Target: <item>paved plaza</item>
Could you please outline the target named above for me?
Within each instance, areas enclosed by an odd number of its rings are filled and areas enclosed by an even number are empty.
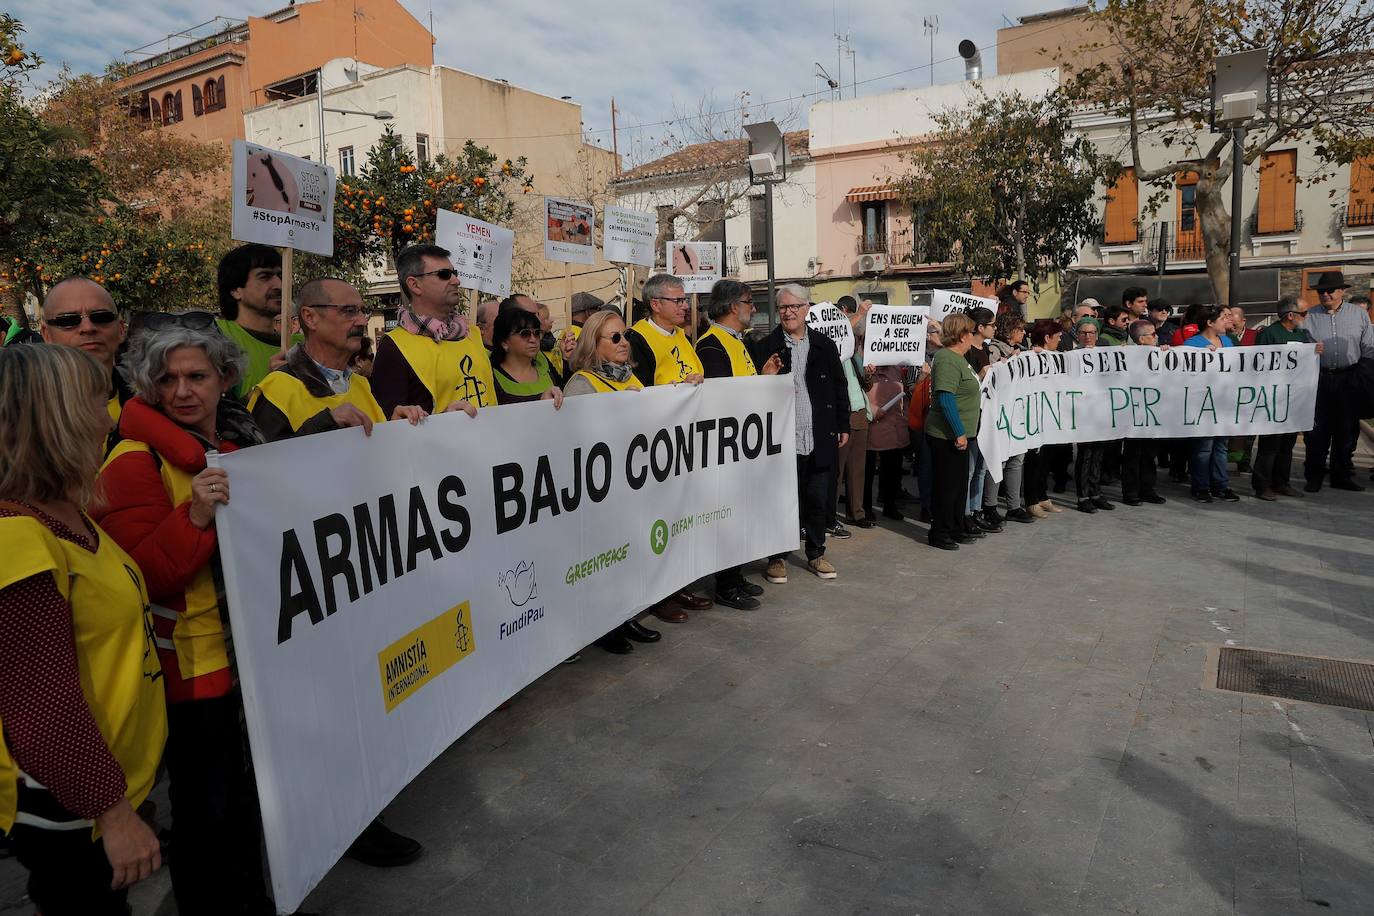
[[[952,554],[926,548],[923,527],[893,522],[830,547],[841,579],[823,583],[794,565],[788,585],[770,587],[760,611],[706,610],[624,659],[589,648],[579,664],[558,667],[489,717],[428,768],[387,811],[388,824],[423,841],[426,855],[411,867],[385,872],[342,861],[307,900],[304,910],[330,914],[434,913],[685,914],[777,913],[1204,914],[1369,913],[1374,907],[1374,744],[1366,713],[1200,689],[1207,647],[1223,644],[1374,660],[1374,495],[1326,491],[1308,499],[1197,506],[1180,487],[1165,485],[1170,504],[1085,516],[1072,511],[1010,530]],[[19,868],[0,861],[0,914],[27,913]],[[173,912],[164,872],[134,893],[137,914]]]

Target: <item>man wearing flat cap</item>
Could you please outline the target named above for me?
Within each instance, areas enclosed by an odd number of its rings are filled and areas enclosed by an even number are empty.
[[[1357,491],[1365,489],[1354,480],[1353,454],[1358,440],[1359,420],[1358,409],[1347,393],[1355,382],[1351,376],[1362,358],[1374,358],[1374,329],[1366,310],[1344,304],[1345,291],[1349,287],[1340,271],[1327,271],[1318,275],[1309,287],[1318,293],[1318,305],[1308,310],[1305,328],[1315,341],[1323,345],[1320,356],[1320,373],[1313,429],[1305,434],[1306,460],[1305,467],[1306,491],[1313,494],[1321,489],[1329,465],[1330,482],[1334,489]]]

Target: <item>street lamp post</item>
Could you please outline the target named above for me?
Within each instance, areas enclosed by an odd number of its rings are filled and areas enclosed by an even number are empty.
[[[1268,102],[1268,51],[1261,49],[1217,57],[1213,79],[1212,108],[1212,125],[1214,132],[1219,124],[1229,127],[1232,145],[1231,198],[1231,219],[1228,270],[1228,306],[1233,308],[1239,305],[1239,285],[1245,151],[1248,124]],[[1218,107],[1221,117],[1217,119]]]
[[[774,229],[773,224],[773,187],[775,183],[785,180],[789,158],[784,137],[777,124],[771,121],[743,125],[749,140],[749,152],[748,161],[751,184],[762,184],[765,188],[765,237],[768,289],[768,315],[770,327],[776,320]]]

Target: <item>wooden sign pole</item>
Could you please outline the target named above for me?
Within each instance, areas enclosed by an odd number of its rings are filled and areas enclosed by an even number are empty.
[[[287,247],[282,250],[282,289],[280,327],[280,344],[282,352],[288,351],[291,346],[292,333],[291,331],[293,291],[293,271],[294,249]]]
[[[691,303],[691,339],[694,345],[697,341],[698,331],[699,294],[693,292]]]
[[[570,323],[571,318],[573,303],[573,282],[570,262],[565,262],[565,273],[567,304],[567,316]]]
[[[623,320],[627,327],[632,323],[635,280],[636,267],[632,264],[628,264],[624,266],[625,272],[625,291],[622,304],[623,314]]]

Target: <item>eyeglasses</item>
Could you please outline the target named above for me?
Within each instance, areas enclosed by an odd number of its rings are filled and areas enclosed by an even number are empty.
[[[413,275],[421,277],[433,275],[442,281],[447,282],[457,275],[457,271],[452,268],[442,268]]]
[[[89,319],[94,326],[105,326],[116,322],[119,317],[115,311],[104,309],[100,309],[83,313],[79,312],[64,313],[45,320],[44,324],[66,330],[75,329],[81,325],[84,319]]]
[[[625,337],[624,333],[616,331],[618,332],[612,332],[611,334],[601,338],[603,340],[608,340],[614,344],[619,344]]]
[[[348,320],[354,320],[366,311],[365,307],[357,305],[348,304],[348,305],[324,303],[319,303],[301,307],[306,308],[323,308],[336,309],[339,315]]]
[[[158,330],[175,326],[193,330],[202,330],[210,328],[215,324],[216,316],[212,313],[200,310],[194,310],[177,313],[161,312],[146,312],[141,315],[141,326],[150,330]]]
[[[658,301],[665,301],[681,305],[689,301],[687,297],[683,296],[684,297],[652,297]]]
[[[537,341],[542,337],[543,330],[527,328],[518,330],[512,332],[511,336],[516,337],[520,337],[526,340]]]
[[[805,304],[780,304],[776,307],[779,313],[793,311],[797,311],[803,308]]]

